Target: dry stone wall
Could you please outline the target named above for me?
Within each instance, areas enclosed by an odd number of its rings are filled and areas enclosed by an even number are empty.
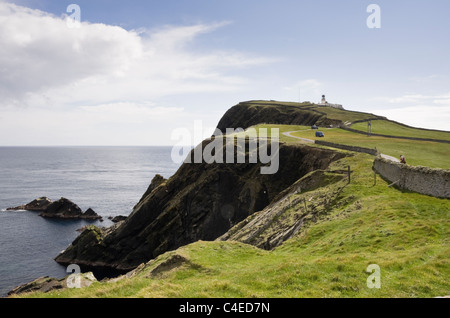
[[[380,153],[375,149],[368,148],[362,147],[345,145],[329,142],[328,141],[316,140],[315,143],[316,144],[322,145],[335,148],[351,151],[365,153],[376,156]]]
[[[446,198],[450,198],[450,170],[439,169],[417,166],[411,166],[395,162],[378,157],[377,157],[374,162],[373,168],[383,177],[393,183],[395,182],[398,187],[412,191],[436,197]]]

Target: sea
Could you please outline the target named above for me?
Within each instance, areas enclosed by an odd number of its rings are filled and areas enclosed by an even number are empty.
[[[45,276],[62,278],[69,274],[67,268],[55,262],[54,258],[63,250],[81,233],[77,230],[86,225],[92,224],[101,227],[107,227],[114,224],[109,218],[119,215],[128,216],[145,191],[156,173],[168,178],[174,174],[180,165],[171,160],[171,147],[130,147],[0,147],[0,296],[5,297],[10,290],[17,286]],[[7,211],[7,207],[16,207],[30,202],[39,197],[47,197],[54,201],[64,197],[75,203],[84,211],[91,207],[104,221],[68,220],[46,219],[31,211]]]

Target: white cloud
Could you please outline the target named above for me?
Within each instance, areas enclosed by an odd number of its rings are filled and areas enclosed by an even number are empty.
[[[398,121],[411,126],[433,129],[446,130],[450,130],[449,121],[450,123],[450,93],[432,94],[411,93],[395,97],[380,97],[376,99],[378,105],[385,104],[385,108],[371,109],[371,112],[388,117],[390,119]]]
[[[76,111],[82,114],[82,118],[89,118],[92,124],[121,122],[122,123],[149,123],[161,119],[165,119],[170,116],[171,118],[179,116],[185,110],[180,107],[155,107],[154,105],[147,103],[140,104],[131,102],[119,102],[117,103],[104,104],[93,106],[82,106]]]
[[[402,96],[389,99],[389,102],[392,103],[414,103],[421,102],[429,98],[428,96],[417,94],[408,94]]]
[[[225,26],[230,22],[184,26],[166,26],[160,29],[127,31],[119,27],[83,22],[81,28],[69,28],[63,18],[53,16],[49,14],[8,3],[0,3],[0,66],[2,70],[0,77],[0,95],[4,105],[6,101],[26,104],[31,106],[52,104],[75,103],[88,101],[102,103],[126,100],[149,100],[168,95],[186,93],[239,90],[247,81],[245,77],[230,73],[230,69],[234,70],[246,67],[271,63],[272,59],[223,50],[218,50],[206,53],[195,52],[187,47],[200,35]]]
[[[180,107],[158,107],[149,103],[120,102],[116,103],[70,108],[47,109],[43,108],[30,108],[25,111],[16,107],[5,107],[0,115],[0,144],[5,145],[152,145],[173,145],[177,141],[171,139],[171,132],[178,128],[183,128],[193,132],[195,121],[200,118],[204,121],[204,127],[217,124],[219,114],[212,112],[204,112],[188,111]],[[209,129],[210,136],[214,129]]]
[[[448,107],[450,107],[450,96],[448,95],[443,95],[437,98],[433,99],[433,103],[436,104],[440,105],[444,105]]]
[[[411,126],[416,127],[449,131],[450,127],[448,123],[450,123],[450,103],[444,107],[440,106],[420,105],[407,107],[387,109],[373,110],[378,115],[386,116],[389,119],[397,121]]]
[[[389,98],[385,99],[387,100],[391,103],[407,103],[411,104],[416,103],[422,103],[426,102],[438,104],[447,104],[450,99],[450,93],[445,93],[443,94],[432,95],[414,94],[407,94],[397,97],[393,98]]]
[[[435,74],[431,74],[433,75],[423,76],[415,76],[411,77],[408,79],[409,81],[421,84],[426,84],[440,79],[441,77],[442,76]]]
[[[246,82],[245,77],[228,74],[229,70],[270,63],[271,59],[222,50],[205,53],[193,52],[188,49],[188,45],[198,36],[224,26],[230,22],[218,23],[209,25],[203,24],[188,26],[167,26],[154,30],[145,30],[127,31],[119,27],[83,22],[81,28],[69,28],[63,18],[56,17],[41,11],[29,9],[9,3],[0,3],[0,66],[2,70],[0,77],[0,97],[4,100],[23,102],[35,106],[38,100],[44,97],[46,105],[50,100],[59,105],[66,99],[71,102],[96,100],[100,103],[111,101],[134,99],[150,99],[172,94],[219,91],[220,92],[241,89]]]
[[[284,87],[285,90],[299,94],[302,100],[309,100],[313,102],[320,102],[320,96],[322,95],[323,85],[319,80],[313,79],[305,79],[307,80],[302,80],[295,83],[287,87]]]
[[[20,102],[29,94],[41,93],[50,88],[61,87],[94,76],[116,76],[122,74],[128,69],[132,61],[142,55],[142,48],[141,41],[137,34],[120,28],[101,24],[93,24],[83,23],[81,28],[73,29],[69,28],[64,20],[38,10],[34,10],[8,3],[0,3],[0,66],[2,70],[0,77],[0,95],[3,100],[14,100]]]
[[[128,128],[120,133],[137,138],[132,144],[152,144],[170,136],[170,130],[183,124],[183,120],[208,117],[207,112],[198,113],[186,110],[184,105],[178,106],[165,102],[163,98],[178,95],[243,91],[249,82],[244,72],[238,72],[247,68],[272,63],[274,59],[228,50],[218,49],[203,51],[195,47],[195,39],[199,36],[225,26],[231,22],[226,22],[185,26],[166,26],[150,30],[142,29],[129,31],[116,26],[83,22],[80,28],[69,28],[63,17],[59,17],[40,11],[0,1],[0,123],[0,144],[67,144],[123,144],[116,127]],[[159,128],[159,136],[155,136],[150,132]],[[15,135],[7,134],[11,130],[15,131]],[[149,137],[139,139],[143,134]],[[217,118],[215,113],[209,118]]]

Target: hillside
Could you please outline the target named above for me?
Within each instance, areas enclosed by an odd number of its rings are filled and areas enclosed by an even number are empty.
[[[320,127],[320,131],[324,132],[324,137],[315,137],[315,131],[310,126],[294,125],[272,125],[262,124],[251,127],[256,129],[263,128],[278,128],[280,133],[280,140],[287,143],[299,143],[298,138],[305,138],[314,141],[325,141],[332,142],[344,145],[364,147],[378,150],[382,153],[398,158],[402,155],[405,155],[409,164],[416,166],[426,166],[436,168],[450,169],[450,160],[448,160],[448,154],[450,151],[450,143],[444,142],[425,140],[415,140],[378,136],[370,136],[346,129],[342,129],[337,127],[332,128]],[[446,137],[446,135],[442,136],[443,132],[438,132],[438,134],[432,136]],[[421,130],[414,130],[415,134]],[[319,145],[309,145],[311,146],[320,147]],[[288,132],[290,136],[286,135]]]
[[[304,103],[256,101],[249,101],[247,102],[242,102],[228,110],[221,119],[216,127],[224,133],[229,127],[246,129],[252,126],[263,123],[268,124],[297,125],[312,125],[316,124],[322,126],[334,125],[335,126],[343,125],[346,121],[351,121],[373,119],[384,119],[384,117],[378,116],[372,114],[343,110],[336,109],[329,107],[321,107],[311,103],[306,102]]]
[[[90,227],[60,257],[67,263],[87,260],[86,264],[133,270],[126,275],[107,281],[97,282],[83,289],[68,289],[20,295],[28,297],[432,297],[448,294],[450,271],[450,201],[399,189],[373,173],[373,155],[339,150],[317,145],[304,144],[300,139],[285,136],[281,138],[279,175],[263,176],[258,173],[259,166],[244,164],[184,164],[172,178],[153,183],[127,220],[115,229],[106,233]],[[307,125],[315,124],[339,126],[361,120],[388,120],[375,115],[320,107],[308,104],[255,101],[242,103],[231,108],[219,122],[218,128],[236,127],[246,128],[265,123],[264,127],[278,127],[282,132],[297,131],[300,137],[312,138]],[[324,133],[341,142],[358,143],[373,137],[337,128],[331,128]],[[377,264],[381,269],[381,288],[368,288],[366,268],[371,264]],[[446,139],[450,133],[436,131],[438,140]],[[435,142],[448,154],[449,143]],[[404,132],[402,137],[417,134],[418,129]],[[350,165],[352,173],[350,184],[346,171]],[[405,139],[390,138],[390,142],[405,142]],[[352,134],[353,138],[345,138],[340,132]],[[426,138],[434,137],[433,131],[429,131]],[[438,159],[434,164],[447,161]],[[388,132],[395,134],[395,127]]]

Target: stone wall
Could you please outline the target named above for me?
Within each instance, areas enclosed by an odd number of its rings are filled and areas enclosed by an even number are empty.
[[[393,183],[395,182],[398,187],[412,191],[436,197],[446,198],[450,198],[450,170],[436,169],[426,167],[405,165],[387,160],[380,157],[377,157],[374,162],[373,168],[383,177]]]
[[[358,130],[348,127],[344,125],[341,125],[340,128],[349,131],[369,136],[375,136],[388,138],[403,139],[407,140],[424,141],[428,141],[444,143],[450,143],[450,140],[433,139],[429,138],[425,138],[411,137],[403,136],[387,135],[383,134],[369,133],[364,131]]]
[[[322,145],[335,148],[352,151],[366,153],[375,156],[379,154],[377,150],[377,149],[368,148],[362,147],[345,145],[329,142],[328,141],[316,140],[315,143],[316,144]]]

